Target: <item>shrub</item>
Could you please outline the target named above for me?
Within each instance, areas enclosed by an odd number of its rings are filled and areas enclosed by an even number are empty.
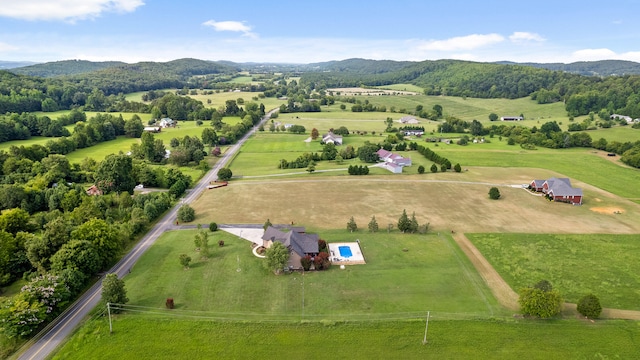
[[[217,223],[213,222],[212,221],[209,225],[209,229],[212,233],[213,232],[217,231],[218,227]]]
[[[230,168],[221,168],[218,172],[218,179],[222,181],[228,181],[232,178],[233,174]]]
[[[496,187],[492,187],[489,192],[489,195],[490,199],[494,200],[498,200],[499,199],[501,195],[499,189]]]
[[[327,249],[327,242],[325,240],[321,239],[318,240],[318,245],[319,251],[323,252],[322,251]]]
[[[312,259],[310,255],[306,255],[300,259],[301,263],[301,264],[304,270],[305,271],[309,271],[312,263]]]
[[[166,304],[166,308],[171,309],[173,309],[175,305],[174,304],[174,299],[172,298],[167,298],[166,301],[165,306]]]
[[[219,240],[218,243],[219,247],[223,247],[224,245],[224,240]]]
[[[423,174],[425,171],[425,169],[423,165],[420,165],[417,170],[419,174]]]
[[[454,167],[454,171],[458,173],[462,172],[461,171],[461,167],[459,163],[456,163]]]
[[[178,220],[178,221],[185,222],[190,222],[194,220],[195,218],[195,210],[191,207],[188,205],[184,205],[179,208],[177,216]]]
[[[577,305],[577,311],[585,317],[594,319],[599,317],[602,311],[602,307],[598,298],[598,297],[592,294],[589,294],[582,297],[579,301]]]

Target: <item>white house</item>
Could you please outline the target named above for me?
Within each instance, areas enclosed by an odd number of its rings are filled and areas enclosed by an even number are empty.
[[[521,116],[504,116],[499,119],[502,121],[521,121],[525,119]]]
[[[380,160],[384,162],[382,167],[394,173],[401,173],[404,166],[412,166],[411,158],[405,158],[399,155],[383,149],[377,151]]]
[[[322,140],[325,144],[331,143],[335,145],[342,145],[343,141],[343,140],[342,136],[334,134],[331,132],[328,133],[323,135]]]
[[[628,116],[617,114],[612,114],[610,117],[611,120],[622,119],[623,119],[629,124],[633,123],[635,121],[629,116]],[[637,118],[636,120],[638,120]]]

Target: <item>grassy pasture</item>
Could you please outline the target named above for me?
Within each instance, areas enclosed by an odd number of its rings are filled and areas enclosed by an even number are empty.
[[[165,233],[134,267],[125,280],[131,305],[161,308],[167,296],[175,299],[177,310],[206,311],[237,320],[294,319],[329,319],[335,321],[376,317],[385,318],[397,316],[405,317],[407,313],[422,313],[427,310],[455,313],[476,314],[487,316],[501,313],[501,309],[472,266],[455,245],[451,237],[435,235],[410,235],[398,233],[356,234],[336,230],[318,232],[327,241],[354,241],[358,237],[368,264],[351,266],[341,271],[337,266],[325,272],[307,272],[302,279],[300,273],[283,276],[275,276],[263,267],[264,259],[257,258],[251,252],[250,243],[220,230],[210,236],[209,244],[214,245],[222,238],[226,246],[212,248],[212,257],[205,261],[200,260],[193,241],[196,231],[175,231]],[[183,253],[189,254],[193,260],[190,270],[183,270],[177,259]]]
[[[224,107],[227,100],[236,100],[241,97],[246,103],[250,102],[263,103],[267,111],[278,107],[287,101],[277,99],[273,97],[254,100],[251,98],[259,96],[260,92],[242,92],[228,91],[226,92],[222,92],[205,95],[200,92],[196,95],[189,95],[189,97],[200,101],[207,107],[211,107],[215,108]],[[207,102],[211,99],[211,103]],[[242,107],[244,105],[238,105]]]
[[[411,84],[391,84],[393,85],[377,86],[377,88],[384,89],[399,91],[409,91],[416,92],[422,94],[424,91],[424,89],[418,86]]]
[[[639,295],[640,281],[640,264],[637,260],[637,255],[640,251],[640,235],[574,234],[486,234],[465,234],[491,263],[494,267],[509,284],[515,290],[532,285],[543,279],[547,279],[561,292],[566,301],[576,303],[584,294],[593,293],[599,297],[603,307],[634,310],[640,310],[640,304],[637,300]]]
[[[409,95],[398,95],[396,96],[356,96],[356,99],[363,101],[367,100],[374,105],[385,105],[389,110],[392,105],[398,111],[405,109],[409,111],[414,111],[417,105],[422,105],[424,109],[430,110],[434,105],[438,104],[442,106],[444,115],[451,115],[469,121],[476,119],[481,122],[490,123],[488,117],[491,112],[495,113],[499,116],[518,115],[523,114],[527,120],[518,123],[527,125],[554,120],[568,122],[568,118],[562,102],[541,105],[527,97],[516,99],[486,99],[443,96]],[[351,105],[347,104],[347,110]]]
[[[117,139],[100,143],[91,147],[80,149],[66,155],[70,162],[79,162],[85,158],[90,157],[98,161],[104,159],[107,155],[117,153],[121,151],[125,153],[129,151],[132,144],[141,142],[138,138],[128,138],[120,135]],[[166,148],[170,149],[169,144],[170,140],[175,137],[194,136],[200,137],[206,125],[199,126],[193,121],[180,121],[177,128],[169,128],[163,129],[160,133],[154,134],[154,138],[163,140]]]
[[[48,141],[55,138],[35,136],[29,139],[25,140],[14,140],[0,143],[0,150],[8,151],[12,145],[18,147],[23,146],[27,147],[33,145],[40,145],[44,146]]]
[[[625,198],[639,200],[640,196],[640,188],[629,185],[640,175],[640,170],[621,166],[610,160],[598,155],[599,151],[592,149],[577,148],[569,149],[553,149],[539,148],[535,150],[525,150],[515,146],[506,145],[506,139],[501,142],[493,138],[491,144],[471,144],[467,146],[449,145],[441,145],[433,148],[437,153],[448,158],[453,162],[458,162],[463,166],[516,167],[525,167],[549,169],[575,180],[590,184]],[[544,178],[534,174],[535,178]]]
[[[639,345],[640,329],[634,322],[610,321],[591,324],[577,320],[536,322],[511,320],[478,321],[438,319],[437,312],[429,323],[427,345],[421,344],[425,325],[423,321],[403,321],[318,323],[225,322],[132,315],[119,315],[114,318],[114,333],[110,336],[108,322],[103,318],[93,320],[77,332],[54,357],[54,359],[170,359],[206,358],[263,359],[296,358],[302,354],[309,359],[324,359],[346,354],[352,359],[398,358],[407,359],[511,359],[518,358],[535,359],[606,358],[634,358]]]

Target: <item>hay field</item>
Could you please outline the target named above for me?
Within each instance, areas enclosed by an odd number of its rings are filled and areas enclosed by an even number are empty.
[[[417,175],[402,176],[332,177],[313,178],[313,174],[306,179],[255,181],[233,181],[228,187],[207,191],[193,203],[197,215],[196,222],[203,223],[214,221],[221,223],[262,223],[268,218],[274,223],[294,223],[320,229],[344,229],[350,216],[354,217],[360,229],[366,229],[371,216],[375,215],[381,228],[386,228],[387,224],[397,224],[397,219],[405,208],[409,214],[415,211],[419,223],[429,222],[433,231],[546,233],[604,233],[619,234],[640,233],[640,225],[637,221],[640,211],[640,205],[628,201],[586,184],[576,184],[584,187],[586,203],[582,206],[550,202],[521,188],[512,188],[509,184],[521,184],[541,173],[537,170],[527,169],[509,169],[513,175],[492,181],[490,176],[483,181],[476,180],[494,170],[485,168],[470,169],[475,175],[448,173],[437,176],[421,177]],[[488,200],[488,189],[494,185],[500,186],[502,198],[497,201]],[[615,206],[624,210],[619,214],[597,212],[590,207]]]

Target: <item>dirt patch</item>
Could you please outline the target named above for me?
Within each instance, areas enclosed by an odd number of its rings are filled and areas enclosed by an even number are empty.
[[[620,214],[624,213],[624,209],[617,207],[591,207],[590,210],[598,213],[605,214]]]

